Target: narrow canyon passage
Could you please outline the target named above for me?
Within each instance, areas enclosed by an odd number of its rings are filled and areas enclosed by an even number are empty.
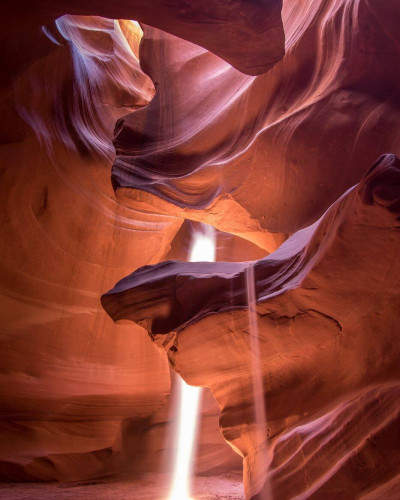
[[[2,237],[0,241],[0,498],[6,500],[66,499],[133,500],[394,500],[400,499],[400,128],[400,6],[397,0],[131,0],[122,2],[35,1],[9,2],[1,32],[0,213]]]

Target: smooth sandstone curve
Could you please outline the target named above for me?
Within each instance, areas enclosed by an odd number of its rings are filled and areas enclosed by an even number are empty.
[[[360,183],[349,190],[313,225],[294,234],[274,253],[259,261],[243,263],[200,263],[168,262],[142,268],[122,280],[102,298],[102,305],[114,320],[127,319],[146,327],[153,341],[165,349],[174,368],[191,384],[210,387],[222,411],[220,425],[225,438],[244,458],[244,478],[247,498],[261,498],[272,484],[272,490],[281,491],[277,471],[266,466],[266,457],[271,454],[272,468],[281,460],[279,446],[271,447],[278,440],[286,439],[286,432],[301,433],[300,425],[319,426],[319,418],[334,410],[340,414],[348,402],[361,397],[372,387],[398,382],[400,345],[397,330],[400,308],[398,250],[400,243],[399,223],[400,209],[400,161],[395,155],[384,155],[372,166]],[[254,271],[257,302],[256,319],[261,356],[259,362],[265,392],[264,397],[267,409],[267,428],[265,432],[255,420],[254,403],[252,396],[252,370],[255,362],[251,353],[246,276],[252,266]],[[345,474],[350,461],[333,462],[322,450],[309,480],[310,486],[320,477],[314,498],[324,498],[328,484],[341,494],[346,494],[346,483],[341,484],[340,477]],[[301,473],[286,485],[286,493],[278,498],[297,498],[305,488]],[[365,475],[359,477],[359,492],[376,487],[383,476],[377,476],[373,482]],[[386,463],[384,474],[391,477],[399,472],[395,463]],[[373,429],[365,428],[361,431],[368,435]],[[302,464],[303,473],[308,465]]]

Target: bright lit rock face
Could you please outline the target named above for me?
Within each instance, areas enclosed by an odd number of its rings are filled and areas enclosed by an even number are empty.
[[[399,408],[396,402],[400,372],[398,323],[400,307],[398,252],[400,243],[399,223],[400,209],[400,160],[392,154],[380,158],[361,181],[332,205],[319,221],[293,235],[274,253],[258,261],[241,263],[201,263],[167,262],[140,269],[121,281],[102,298],[103,306],[114,320],[129,319],[147,328],[152,339],[165,349],[172,364],[188,383],[209,386],[222,411],[220,423],[224,436],[244,458],[244,478],[247,498],[264,498],[271,487],[275,498],[331,498],[338,494],[347,498],[373,490],[370,498],[381,498],[380,483],[395,479],[399,472],[399,442],[390,442],[390,433],[398,438]],[[267,411],[267,431],[264,435],[255,420],[252,373],[255,362],[250,347],[247,305],[246,276],[250,266],[254,266],[257,320],[264,394]],[[273,459],[269,469],[267,460],[270,455]]]
[[[1,254],[0,479],[5,480],[83,480],[130,472],[169,472],[164,460],[173,444],[168,437],[174,418],[170,363],[189,383],[206,385],[196,471],[207,475],[238,469],[243,459],[246,497],[260,500],[272,491],[275,499],[309,498],[327,500],[363,498],[399,500],[399,445],[399,160],[392,153],[400,155],[399,124],[400,8],[395,0],[178,0],[55,2],[9,2],[0,37],[0,60],[4,75],[0,82]],[[247,282],[253,265],[257,300],[255,324],[259,339],[268,428],[256,421],[253,397],[254,360],[251,355]],[[217,262],[213,264],[187,264],[187,250],[198,221],[217,227]]]
[[[114,142],[117,152],[112,174],[118,197],[126,204],[132,200],[146,202],[168,213],[183,213],[192,218],[205,218],[224,231],[249,234],[270,252],[278,246],[267,233],[291,233],[314,222],[343,192],[358,181],[369,166],[382,154],[389,152],[400,154],[400,144],[396,125],[399,120],[397,83],[400,63],[399,32],[393,26],[393,19],[399,16],[398,2],[372,1],[336,0],[286,1],[283,5],[282,14],[286,37],[286,56],[268,72],[257,77],[242,74],[214,55],[198,47],[152,28],[144,28],[141,57],[141,65],[156,83],[158,95],[147,107],[119,121]]]
[[[144,330],[133,326],[138,336],[132,337],[132,326],[115,325],[100,306],[100,295],[134,268],[159,262],[177,253],[186,258],[184,245],[178,245],[178,239],[190,240],[189,229],[182,218],[124,207],[115,199],[111,182],[112,137],[116,119],[149,104],[155,93],[153,82],[140,68],[138,56],[142,29],[130,21],[118,21],[97,17],[67,16],[46,25],[45,32],[26,33],[33,51],[15,52],[13,79],[2,92],[1,157],[1,310],[3,325],[0,341],[2,360],[0,371],[0,480],[80,480],[111,475],[125,471],[156,471],[163,468],[164,452],[175,445],[168,442],[168,431],[174,416],[169,404],[170,372],[166,355],[150,343]],[[238,469],[241,461],[226,445],[218,430],[219,409],[208,394],[203,407],[204,417],[196,469],[200,472]],[[236,259],[242,259],[247,252],[260,253],[259,248],[245,241],[245,253],[240,254],[240,243],[225,235],[236,249]]]
[[[135,55],[134,30],[131,45],[123,33],[124,23],[98,19],[67,18],[59,21],[70,40],[59,46],[47,40],[53,49],[47,56],[35,62],[13,83],[14,105],[33,127],[34,131],[23,125],[7,100],[3,100],[16,125],[9,133],[9,141],[1,146],[2,179],[1,188],[1,313],[2,317],[0,387],[1,413],[0,475],[3,479],[81,479],[120,471],[119,457],[123,447],[120,441],[122,423],[132,418],[144,421],[164,405],[170,389],[169,370],[166,357],[146,340],[144,332],[136,328],[138,337],[131,339],[131,328],[114,325],[101,308],[98,298],[102,291],[137,266],[158,262],[168,251],[170,242],[182,224],[177,218],[133,211],[115,202],[109,179],[111,163],[108,159],[114,120],[127,110],[148,103],[153,94],[151,81],[141,72]],[[116,51],[104,59],[111,36]],[[132,81],[125,84],[128,63]],[[102,103],[90,101],[96,96]],[[93,86],[87,85],[89,77]]]

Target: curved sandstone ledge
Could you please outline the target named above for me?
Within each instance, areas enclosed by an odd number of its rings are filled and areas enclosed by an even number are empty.
[[[102,305],[113,320],[129,320],[145,326],[153,340],[164,347],[174,367],[190,384],[210,387],[222,411],[220,425],[225,438],[244,458],[244,481],[247,498],[261,498],[268,490],[281,491],[275,471],[281,456],[276,442],[295,429],[301,437],[301,425],[314,425],[322,431],[320,418],[337,408],[339,413],[349,401],[360,398],[369,388],[395,382],[400,376],[398,323],[400,307],[398,248],[400,244],[400,160],[394,155],[383,155],[370,169],[360,183],[349,190],[313,225],[294,234],[274,253],[259,261],[238,263],[201,263],[167,262],[142,268],[121,281],[102,298]],[[305,453],[299,466],[303,474],[295,473],[295,466],[289,463],[289,478],[279,499],[295,498],[312,485],[311,498],[332,498],[324,488],[329,483],[329,490],[351,499],[342,476],[352,479],[345,456],[332,458],[323,446],[312,470],[308,468]],[[267,425],[256,422],[253,391],[254,366],[261,372],[267,413]],[[388,462],[382,467],[386,470],[373,479],[360,473],[358,491],[373,491],[384,478],[394,476],[398,462]],[[250,332],[246,284],[251,267],[254,271],[256,296],[256,329]],[[253,358],[252,350],[254,331],[259,342],[260,360]],[[368,436],[375,431],[362,421],[362,435]],[[324,425],[331,426],[327,416]],[[382,452],[377,444],[377,456]]]
[[[144,34],[140,47],[141,68],[154,82],[156,95],[149,105],[120,119],[117,123],[114,141],[116,156],[112,172],[113,185],[122,203],[142,200],[142,192],[163,199],[165,209],[173,215],[175,207],[186,208],[198,212],[198,220],[205,222],[210,210],[223,220],[225,203],[216,203],[227,196],[261,229],[273,233],[291,234],[315,222],[343,192],[358,182],[376,158],[388,151],[400,154],[400,143],[396,125],[400,121],[399,98],[400,39],[392,21],[399,18],[400,6],[396,0],[388,0],[382,8],[382,0],[317,0],[297,2],[283,1],[282,16],[286,37],[286,55],[269,71],[257,77],[245,75],[203,48],[149,26],[142,26]],[[223,231],[235,232],[235,221],[227,219]]]
[[[2,301],[0,307],[3,326],[0,338],[0,481],[78,481],[119,474],[127,469],[137,473],[139,464],[150,472],[162,470],[164,456],[173,451],[173,444],[167,449],[164,439],[175,416],[169,404],[171,388],[170,371],[166,354],[148,341],[147,332],[137,326],[133,339],[131,326],[115,325],[100,306],[99,295],[135,268],[165,260],[178,248],[185,250],[176,240],[183,218],[121,205],[115,198],[110,181],[113,127],[117,118],[148,103],[154,94],[153,82],[140,70],[138,55],[141,31],[136,22],[68,15],[45,27],[47,36],[39,30],[23,32],[24,44],[32,47],[34,54],[12,54],[18,70],[12,86],[0,98],[3,120],[0,132],[2,177],[0,205],[2,235],[0,272]],[[227,449],[218,429],[219,407],[211,414],[203,415],[196,471],[230,470],[241,461],[239,456]],[[235,238],[236,254],[243,252],[241,241]],[[252,248],[252,258],[260,258],[259,249]]]
[[[36,33],[29,40],[32,46],[47,48],[48,54],[26,62],[28,67],[19,66],[20,71],[12,86],[15,111],[34,132],[45,149],[53,154],[58,142],[81,157],[95,156],[112,160],[114,156],[112,139],[115,122],[127,113],[148,105],[155,93],[153,82],[140,68],[138,56],[142,30],[134,22],[94,17],[65,15]],[[15,134],[15,129],[7,134]]]
[[[150,2],[139,0],[99,2],[98,0],[91,0],[83,3],[77,0],[61,1],[50,2],[40,1],[35,3],[34,9],[28,4],[22,7],[19,2],[7,7],[7,15],[9,20],[3,34],[17,46],[22,45],[17,39],[22,27],[30,28],[46,24],[66,14],[85,16],[98,16],[114,19],[134,20],[153,26],[203,47],[225,60],[240,71],[250,75],[256,75],[266,72],[282,58],[285,52],[285,36],[281,16],[282,0],[204,0],[154,0]],[[26,20],[21,17],[21,8],[30,13]]]

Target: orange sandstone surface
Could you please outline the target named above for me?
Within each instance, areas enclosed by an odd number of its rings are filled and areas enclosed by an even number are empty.
[[[79,498],[87,494],[97,498],[164,498],[164,479],[171,476],[177,371],[190,384],[204,386],[195,470],[198,498],[295,499],[400,499],[399,342],[399,292],[400,140],[399,131],[400,6],[396,0],[177,0],[9,2],[0,37],[1,84],[0,103],[1,224],[0,441],[0,480],[9,482],[62,481],[66,489],[44,484],[0,487],[0,498]],[[217,263],[188,263],[188,249],[200,222],[216,228]],[[243,465],[244,494],[236,482]]]
[[[275,252],[260,260],[241,263],[190,263],[170,261],[140,269],[122,280],[102,298],[103,307],[115,321],[128,319],[146,328],[154,342],[165,350],[174,368],[190,384],[209,387],[221,410],[220,426],[224,437],[243,458],[246,498],[257,499],[275,497],[280,499],[303,498],[354,498],[371,492],[371,498],[380,498],[382,482],[395,480],[397,495],[400,452],[398,445],[400,408],[398,404],[400,367],[398,324],[400,305],[398,253],[400,242],[400,160],[394,155],[381,156],[358,185],[349,190],[314,224],[295,233]],[[246,275],[251,271],[254,276],[256,330],[250,329]],[[255,415],[258,398],[264,399],[267,421],[259,422]],[[260,373],[263,391],[254,394],[253,373],[256,366]],[[255,358],[251,338],[255,335],[259,344],[259,359]]]

